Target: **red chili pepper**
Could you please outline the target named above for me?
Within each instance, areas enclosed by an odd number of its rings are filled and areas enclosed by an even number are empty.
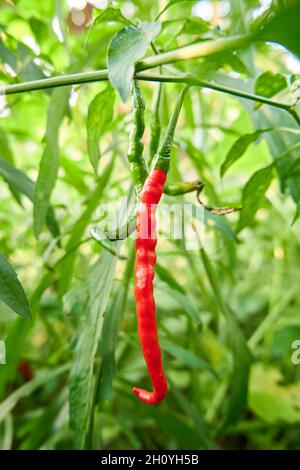
[[[136,275],[135,294],[137,310],[138,330],[143,353],[153,386],[153,392],[149,392],[139,388],[133,388],[133,391],[139,399],[147,403],[152,404],[158,403],[164,399],[168,388],[163,368],[161,352],[158,340],[156,318],[155,301],[153,295],[153,289],[154,267],[156,260],[155,249],[157,241],[155,212],[164,189],[167,175],[162,169],[153,169],[150,173],[145,183],[140,195],[140,199],[137,209],[136,263],[135,268]]]
[[[162,357],[158,339],[156,318],[155,301],[153,295],[153,289],[154,267],[156,260],[155,250],[157,242],[156,227],[156,209],[163,193],[169,167],[172,144],[176,126],[187,87],[185,87],[180,93],[163,142],[154,161],[154,166],[145,182],[140,194],[140,198],[136,213],[137,217],[136,260],[135,270],[136,274],[135,295],[137,308],[138,330],[143,353],[153,386],[153,392],[149,392],[139,388],[132,388],[139,399],[149,404],[157,404],[165,398],[168,387],[162,364]]]

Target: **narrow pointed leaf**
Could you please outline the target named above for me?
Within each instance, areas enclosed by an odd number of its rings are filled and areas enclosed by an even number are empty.
[[[31,311],[28,299],[24,290],[18,278],[16,273],[5,257],[1,252],[0,254],[0,299],[17,314],[25,318],[31,318]]]
[[[162,346],[163,350],[167,352],[182,362],[182,364],[199,370],[204,370],[209,372],[216,378],[218,378],[217,374],[211,366],[206,362],[189,350],[182,347],[176,345],[169,341],[161,341]]]
[[[34,217],[34,231],[37,238],[42,232],[50,202],[51,195],[55,185],[59,167],[59,162],[60,158],[59,151],[59,128],[67,109],[70,89],[62,87],[55,90],[52,95],[48,110],[46,135],[45,136],[46,147],[40,163],[39,175],[35,186],[33,219]]]
[[[267,132],[273,129],[259,129],[252,133],[246,134],[237,139],[232,146],[226,155],[225,160],[221,166],[220,172],[222,178],[226,171],[238,160],[242,157],[250,145],[256,141],[260,136],[266,132]]]
[[[96,174],[98,170],[98,164],[101,154],[100,155],[99,141],[104,133],[108,124],[110,124],[113,116],[113,111],[115,95],[115,92],[113,88],[109,86],[103,91],[96,95],[96,96],[89,105],[87,121],[87,142],[89,158]]]
[[[13,156],[10,148],[9,143],[4,130],[1,127],[0,130],[0,157],[4,158],[7,161],[11,163],[13,162]]]
[[[241,231],[244,227],[252,225],[254,220],[255,215],[260,206],[262,201],[269,186],[272,180],[273,176],[273,165],[269,166],[261,169],[254,173],[247,183],[243,190],[242,201],[242,208],[238,225],[238,231]]]
[[[0,157],[0,173],[13,191],[25,195],[32,203],[34,199],[34,182],[24,173],[16,168],[5,160]],[[46,223],[50,232],[54,238],[58,237],[60,234],[60,229],[54,214],[52,207],[49,207],[46,216]]]
[[[113,281],[116,261],[116,257],[105,251],[100,256],[97,262],[91,268],[89,274],[89,299],[79,329],[79,333],[72,366],[70,378],[70,423],[75,435],[76,446],[81,449],[84,447],[89,425],[90,413],[93,397],[93,377],[94,361],[101,333],[103,322],[103,315],[107,305]]]

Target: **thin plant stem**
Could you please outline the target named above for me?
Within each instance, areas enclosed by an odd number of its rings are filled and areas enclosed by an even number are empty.
[[[203,81],[192,75],[187,74],[177,75],[164,75],[156,74],[136,73],[134,78],[144,81],[160,82],[179,83],[187,84],[191,86],[198,86],[252,101],[257,102],[281,109],[289,113],[300,127],[300,118],[294,108],[294,105],[281,102],[255,94],[253,94],[210,82]],[[108,80],[108,74],[107,70],[71,74],[43,79],[9,85],[0,88],[0,95],[11,95],[19,93],[34,91],[70,85],[77,85]]]

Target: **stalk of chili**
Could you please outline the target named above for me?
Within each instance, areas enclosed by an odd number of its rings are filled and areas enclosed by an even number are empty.
[[[143,157],[143,152],[144,146],[142,140],[145,128],[144,117],[145,104],[139,84],[137,80],[134,80],[132,84],[131,96],[132,104],[132,119],[133,121],[129,138],[129,145],[127,157],[130,164],[130,167],[132,178],[137,195],[143,187],[147,174],[147,169],[145,161]]]
[[[138,331],[143,353],[153,387],[153,393],[139,388],[132,388],[134,392],[140,400],[150,404],[157,404],[165,398],[168,387],[163,368],[161,352],[158,339],[156,318],[155,301],[153,295],[154,266],[156,261],[155,249],[157,242],[155,213],[163,192],[169,167],[171,149],[175,130],[187,86],[181,92],[171,119],[165,139],[155,159],[154,164],[140,194],[140,198],[137,210],[137,227],[135,272],[136,276],[135,287],[136,308],[138,323]]]
[[[160,82],[155,92],[153,100],[153,104],[152,115],[150,125],[150,136],[149,155],[148,166],[150,167],[152,163],[153,158],[157,153],[159,145],[161,131],[160,116],[159,114],[161,97],[162,93],[162,82]]]

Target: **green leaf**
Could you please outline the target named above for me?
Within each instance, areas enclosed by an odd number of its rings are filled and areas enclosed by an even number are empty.
[[[143,23],[138,27],[131,25],[127,26],[118,32],[113,38],[109,46],[108,53],[108,66],[109,80],[119,93],[123,101],[127,100],[130,94],[131,84],[134,72],[134,64],[143,57],[148,47],[153,40],[160,32],[161,28],[161,24],[157,22],[153,22],[151,23]]]
[[[191,17],[185,22],[180,34],[192,34],[192,35],[205,33],[211,30],[211,26],[210,23],[204,20],[200,17]]]
[[[2,38],[0,38],[0,59],[1,57],[3,63],[7,63],[14,71],[16,71],[17,65],[17,59],[14,53],[5,46],[3,42]]]
[[[67,110],[68,101],[70,92],[70,87],[62,87],[55,90],[52,95],[48,109],[46,134],[45,137],[46,147],[40,163],[39,175],[35,185],[33,218],[34,220],[34,228],[35,236],[38,237],[42,231],[46,219],[46,215],[49,207],[51,195],[57,178],[60,157],[59,152],[59,128]]]
[[[9,144],[8,140],[4,131],[0,126],[0,157],[4,158],[7,161],[11,163],[13,162],[13,157]]]
[[[100,24],[114,22],[114,23],[118,23],[131,24],[129,20],[124,17],[119,8],[108,7],[99,15],[95,18],[88,32],[84,45],[86,46],[88,42],[90,36],[95,27]]]
[[[274,160],[279,160],[276,163],[276,171],[280,180],[280,188],[282,192],[289,191],[296,205],[300,203],[300,177],[295,175],[295,176],[287,178],[285,176],[291,165],[291,162],[299,157],[299,150],[298,146],[299,142],[299,135],[293,133],[279,132],[268,132],[265,137]],[[271,107],[262,108],[259,113],[253,112],[253,108],[249,106],[248,108],[252,116],[255,126],[262,127],[285,128],[283,127],[297,129],[296,125],[290,115],[277,108]],[[283,155],[286,155],[289,154],[288,158],[282,158]]]
[[[259,129],[252,133],[246,134],[237,139],[232,146],[226,155],[225,160],[221,166],[220,173],[221,177],[223,177],[225,173],[237,160],[241,158],[249,146],[249,145],[253,143],[263,134],[267,132],[273,130],[269,128],[267,129]]]
[[[291,225],[293,226],[299,218],[300,216],[300,205],[299,203],[296,207],[296,210],[294,215],[293,220]]]
[[[298,104],[300,100],[300,75],[294,74],[290,76],[290,80],[289,80],[291,92],[292,92],[294,99]]]
[[[103,91],[96,95],[89,106],[87,120],[87,142],[89,159],[97,175],[98,169],[98,163],[100,159],[99,140],[104,133],[108,124],[110,124],[113,117],[113,112],[115,96],[115,90],[109,86]]]
[[[227,332],[233,357],[233,368],[231,376],[230,391],[226,420],[225,421],[225,425],[235,424],[238,420],[246,407],[247,401],[249,376],[252,360],[252,356],[250,352],[243,332],[236,319],[235,315],[231,311],[231,315],[227,319]]]
[[[0,423],[4,420],[7,414],[11,412],[21,399],[28,397],[32,395],[34,391],[51,380],[66,372],[69,368],[69,365],[63,365],[53,370],[49,370],[38,375],[33,379],[27,383],[23,385],[9,395],[6,399],[1,402],[0,407]]]
[[[194,306],[193,304],[187,296],[186,294],[179,291],[171,288],[164,285],[165,286],[157,286],[166,293],[178,303],[188,315],[197,325],[201,327],[202,325],[202,321],[198,311]]]
[[[228,71],[233,71],[238,73],[242,75],[249,76],[250,72],[242,60],[235,54],[231,52],[220,52],[204,59],[201,63],[197,73],[198,75],[201,74],[201,76],[205,75],[209,75],[221,69]]]
[[[196,3],[196,0],[170,0],[170,1],[164,8],[162,12],[164,12],[171,7],[176,4],[185,2],[186,3],[193,2],[191,3]]]
[[[171,382],[172,392],[178,403],[180,407],[184,413],[194,424],[195,429],[200,439],[200,445],[199,449],[203,449],[208,450],[217,449],[218,445],[213,441],[210,435],[211,433],[203,418],[201,413],[195,403],[192,403],[188,396],[183,392],[179,391],[175,384]]]
[[[112,382],[116,367],[115,360],[115,350],[117,338],[119,330],[120,319],[124,311],[124,305],[126,294],[124,286],[122,285],[113,299],[111,304],[105,315],[102,332],[101,349],[102,362],[99,376],[98,389],[96,393],[98,402],[108,400],[112,400],[113,393]]]
[[[109,181],[114,165],[114,158],[112,158],[101,175],[97,179],[96,185],[95,189],[91,192],[87,201],[86,206],[81,215],[76,219],[72,228],[72,232],[65,248],[66,252],[68,255],[60,265],[61,276],[59,290],[60,296],[66,293],[70,285],[73,274],[74,265],[77,253],[76,249],[82,238],[94,212],[98,206],[104,191]]]
[[[121,12],[122,11],[118,8],[108,7],[110,8],[105,9],[102,13],[95,18],[93,25],[94,26],[98,25],[99,23],[116,22],[121,22],[125,24],[129,24],[131,22],[126,18],[125,18]]]
[[[203,248],[200,251],[203,264],[213,293],[220,312],[223,314],[226,321],[227,334],[229,338],[230,345],[233,358],[233,369],[231,375],[231,381],[230,385],[231,391],[227,409],[226,417],[224,425],[236,423],[245,408],[247,401],[248,384],[250,368],[252,359],[245,337],[241,329],[233,312],[224,300],[223,294],[221,290],[221,283],[219,277],[215,271],[209,258]]]
[[[189,2],[194,2],[194,4],[196,0],[169,0],[171,1],[167,4],[167,8],[168,8],[173,5],[176,4],[186,2],[186,3]]]
[[[287,179],[300,176],[300,158],[296,158],[298,159],[288,159],[292,161],[290,161],[290,166],[286,165],[286,167],[283,174],[284,179]],[[288,155],[286,152],[284,155]]]
[[[129,256],[123,277],[123,281],[117,292],[114,296],[106,313],[104,319],[100,347],[100,351],[102,358],[101,367],[99,373],[99,379],[97,384],[96,397],[96,402],[107,400],[112,400],[113,392],[113,378],[116,366],[115,363],[115,352],[121,319],[124,313],[126,307],[129,283],[133,270],[135,255],[134,243],[133,243]]]
[[[14,190],[23,194],[30,200],[33,201],[34,189],[34,185],[33,181],[28,178],[24,173],[17,169],[12,165],[5,160],[0,157],[0,173],[7,182],[12,186]]]
[[[275,95],[287,87],[287,79],[282,75],[278,73],[274,73],[270,71],[267,71],[260,75],[257,79],[254,86],[254,90],[256,94],[269,98],[273,97]],[[255,109],[259,108],[263,104],[258,102],[254,105]]]
[[[180,285],[168,270],[158,263],[156,263],[155,266],[155,271],[158,275],[161,280],[167,284],[168,284],[171,289],[176,290],[184,294],[185,292],[184,288]]]
[[[296,0],[289,8],[283,9],[283,11],[272,18],[262,29],[259,33],[259,39],[266,41],[276,42],[282,45],[298,56],[300,59],[300,31],[299,27],[300,9],[300,4],[299,0]]]
[[[106,251],[100,255],[96,263],[91,267],[88,280],[89,286],[89,299],[78,329],[79,334],[73,360],[70,378],[70,425],[75,434],[76,447],[80,449],[84,447],[90,421],[90,414],[93,397],[93,377],[94,361],[101,333],[103,321],[103,315],[107,305],[112,286],[116,262],[116,258]]]
[[[249,407],[251,411],[265,423],[272,425],[278,425],[282,426],[286,423],[299,426],[300,419],[299,400],[299,381],[289,384],[278,368],[273,367],[257,363],[253,369],[250,382],[249,391]]]
[[[266,192],[272,180],[273,176],[273,165],[270,165],[255,172],[246,184],[243,190],[242,199],[242,208],[238,225],[238,231],[240,231],[247,226],[252,226],[256,213],[260,206]]]
[[[210,365],[190,351],[186,349],[176,345],[169,341],[163,340],[161,343],[163,350],[167,352],[173,356],[181,361],[183,365],[194,368],[199,370],[203,370],[207,371],[212,374],[216,378],[218,378],[218,375]]]
[[[6,161],[0,158],[0,173],[9,185],[12,190],[18,193],[24,194],[32,203],[34,199],[34,183],[27,175],[10,164]],[[46,223],[48,227],[50,232],[54,238],[58,237],[60,235],[60,231],[58,223],[57,223],[53,209],[49,206],[46,216]]]
[[[31,318],[31,311],[28,299],[24,290],[18,278],[16,273],[5,257],[1,252],[0,254],[0,299],[17,314],[25,318]]]

